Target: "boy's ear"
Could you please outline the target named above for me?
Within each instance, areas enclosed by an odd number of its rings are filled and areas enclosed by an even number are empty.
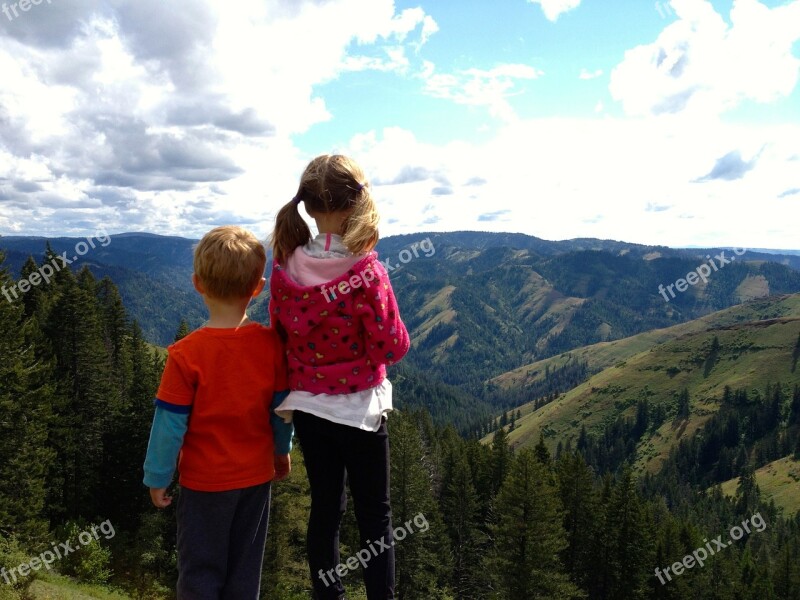
[[[266,279],[262,277],[252,294],[252,298],[257,296],[262,292],[266,282]]]
[[[192,282],[197,292],[201,294],[205,294],[205,291],[201,281],[200,280],[196,274],[197,273],[193,273],[192,276]]]

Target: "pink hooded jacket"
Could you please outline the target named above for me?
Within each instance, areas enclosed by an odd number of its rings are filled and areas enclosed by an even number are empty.
[[[386,271],[379,261],[376,252],[372,251],[337,277],[322,285],[302,286],[292,280],[281,265],[274,263],[270,284],[271,291],[270,310],[271,323],[281,334],[286,344],[290,390],[306,391],[317,394],[347,394],[375,387],[386,377],[386,366],[398,362],[409,351],[410,341],[406,328],[401,320],[395,297]]]

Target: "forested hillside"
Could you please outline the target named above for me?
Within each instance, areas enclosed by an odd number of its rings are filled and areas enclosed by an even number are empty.
[[[682,337],[664,336],[660,352],[636,352],[601,373],[617,373],[613,382],[586,384],[562,393],[598,366],[585,355],[546,367],[552,388],[533,388],[545,398],[513,415],[515,431],[498,430],[483,443],[462,435],[474,414],[488,428],[492,403],[469,392],[469,386],[505,365],[499,342],[514,342],[513,326],[483,341],[484,353],[470,357],[449,338],[473,339],[500,324],[490,311],[503,305],[499,294],[472,312],[459,309],[450,335],[425,347],[427,320],[447,311],[437,301],[472,277],[513,287],[513,270],[498,276],[514,253],[493,249],[457,263],[466,275],[448,274],[452,257],[439,263],[420,258],[403,266],[393,279],[407,297],[428,298],[427,309],[406,310],[416,336],[412,359],[391,371],[401,409],[390,418],[394,523],[407,529],[398,546],[398,596],[408,599],[682,599],[693,596],[729,599],[800,598],[800,515],[767,499],[757,485],[756,471],[796,461],[800,431],[800,393],[795,385],[800,344],[796,296],[755,302],[717,316],[714,332],[695,325]],[[85,581],[104,582],[136,598],[170,598],[176,577],[174,512],[153,510],[141,481],[141,470],[163,358],[149,347],[111,279],[63,269],[47,285],[35,286],[12,302],[0,299],[0,566],[11,570],[99,526],[113,525],[114,536],[99,535],[52,566],[60,572]],[[304,534],[309,502],[300,447],[291,479],[276,485],[263,582],[264,598],[307,600],[310,587],[304,557]],[[533,428],[527,447],[513,448],[524,427],[588,388],[578,410]],[[0,597],[22,598],[43,570],[0,581]],[[343,558],[360,549],[351,512],[343,530]],[[357,569],[344,578],[351,598],[364,599]],[[54,257],[51,253],[23,267],[23,278]],[[506,344],[515,357],[547,354],[533,346],[529,353]],[[0,287],[14,284],[0,260]],[[705,547],[704,564],[683,565]],[[460,364],[460,385],[446,382],[455,375]],[[503,387],[499,380],[491,384],[499,398]],[[790,281],[793,271],[780,271]]]
[[[587,376],[577,364],[557,373],[558,382],[535,390],[497,389],[495,378],[528,364],[595,343],[617,340],[642,332],[686,322],[757,296],[800,292],[800,257],[794,254],[775,254],[739,249],[674,249],[606,240],[585,239],[550,241],[519,234],[456,232],[394,236],[381,240],[378,248],[396,290],[404,319],[411,332],[415,351],[403,362],[403,377],[413,392],[406,396],[407,406],[427,406],[437,424],[456,423],[460,432],[480,436],[492,431],[486,424],[499,413],[536,399],[529,395],[566,391]],[[98,245],[72,268],[88,267],[99,280],[108,275],[117,285],[124,303],[149,342],[168,345],[181,318],[192,328],[202,325],[206,312],[190,285],[192,240],[138,233],[110,236],[107,245]],[[80,239],[0,237],[0,248],[8,249],[10,271],[16,276],[30,256],[40,261],[48,243],[54,253],[72,252]],[[682,292],[666,287],[698,269],[711,273]],[[255,301],[251,313],[256,320],[267,320],[267,293]],[[431,388],[448,400],[431,400]]]

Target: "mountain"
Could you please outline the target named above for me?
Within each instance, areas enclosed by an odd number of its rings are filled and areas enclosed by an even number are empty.
[[[743,386],[760,390],[767,383],[780,381],[786,384],[800,383],[800,371],[797,367],[796,348],[800,331],[800,293],[776,298],[752,301],[690,322],[612,342],[593,345],[523,367],[494,378],[490,383],[506,391],[520,393],[543,378],[546,369],[573,361],[586,361],[593,375],[552,402],[537,408],[534,400],[519,407],[523,415],[509,436],[513,446],[535,445],[540,434],[566,442],[570,438],[577,440],[582,427],[599,432],[603,425],[617,418],[634,414],[637,399],[647,397],[656,402],[675,403],[676,391],[687,388],[691,396],[705,407],[697,411],[698,422],[702,422],[718,404],[725,386]],[[711,345],[715,337],[720,345],[712,366],[707,361]],[[649,457],[643,464],[664,456],[660,453]],[[696,423],[689,427],[692,431],[698,428]]]
[[[507,246],[524,240],[480,234],[469,247],[467,234],[385,239],[382,249],[415,343],[409,359],[391,369],[398,409],[389,422],[393,509],[397,522],[420,529],[397,546],[398,591],[406,598],[564,597],[653,599],[715,596],[792,598],[800,580],[797,502],[800,497],[800,292],[740,300],[797,286],[797,273],[790,266],[739,255],[672,300],[663,300],[655,283],[669,285],[671,277],[703,263],[693,254],[654,255],[647,248],[575,248],[545,253],[549,245],[527,239],[540,250]],[[48,539],[77,539],[90,523],[107,519],[119,534],[110,544],[97,540],[57,566],[60,573],[121,588],[136,598],[166,597],[176,584],[174,511],[154,511],[141,484],[141,471],[164,354],[153,352],[121,301],[114,283],[64,269],[16,302],[0,301],[0,328],[4,351],[0,367],[0,512],[0,565],[26,565]],[[159,324],[156,315],[185,315],[191,241],[130,234],[89,250],[88,239],[55,242],[75,264],[119,279],[140,304],[139,317],[158,333],[170,338],[177,325]],[[264,597],[306,597],[309,582],[303,537],[308,520],[309,494],[301,447],[294,448],[292,478],[275,485],[262,591]],[[659,576],[712,541],[727,533],[737,541],[703,565],[663,582]],[[8,597],[59,595],[61,585],[40,587],[31,572],[24,589]],[[343,554],[360,545],[352,512],[342,521]],[[1,293],[19,286],[10,277],[0,259]],[[347,582],[350,597],[365,597],[354,578]],[[266,297],[261,297],[252,313],[264,316]],[[473,437],[477,431],[494,432],[481,443]],[[104,255],[110,247],[126,249],[112,256]]]
[[[405,362],[408,380],[436,381],[453,393],[467,394],[469,409],[458,415],[463,421],[484,422],[487,415],[526,402],[524,391],[512,386],[502,387],[495,378],[540,360],[553,358],[553,368],[558,367],[558,356],[584,346],[616,340],[690,321],[754,297],[800,292],[800,256],[728,249],[676,249],[606,240],[584,239],[550,241],[520,234],[474,232],[430,233],[391,236],[382,240],[377,248],[388,269],[413,340],[414,350]],[[139,322],[148,341],[162,346],[171,342],[182,317],[193,329],[205,320],[205,308],[190,284],[193,240],[142,233],[129,233],[94,239],[93,247],[78,257],[75,250],[89,239],[61,238],[1,237],[0,246],[7,254],[6,264],[16,276],[29,255],[41,260],[48,243],[55,253],[75,256],[73,268],[87,267],[98,277],[108,276],[116,283],[131,317]],[[257,320],[266,320],[266,293],[256,300],[251,313]],[[583,367],[573,365],[560,372],[563,379],[572,381]],[[415,395],[414,403],[426,402]],[[453,415],[433,415],[445,419]]]
[[[719,484],[729,496],[735,492],[740,472],[749,459],[757,465],[756,479],[767,497],[794,513],[800,493],[800,470],[791,455],[800,456],[800,294],[751,301],[690,322],[620,340],[586,347],[526,366],[491,380],[500,390],[516,390],[518,394],[538,386],[546,376],[571,363],[584,363],[592,376],[563,393],[541,396],[519,407],[507,439],[513,448],[532,448],[541,440],[556,454],[569,447],[585,451],[599,471],[615,470],[627,461],[639,472],[657,477],[674,468],[694,484],[708,486]],[[489,444],[492,436],[486,436],[482,441]]]

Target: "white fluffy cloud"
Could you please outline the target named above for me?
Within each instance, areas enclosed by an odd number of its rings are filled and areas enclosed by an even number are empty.
[[[540,5],[546,18],[551,21],[556,21],[560,15],[576,8],[580,5],[581,0],[527,0],[531,3]]]
[[[383,234],[470,229],[523,232],[547,238],[604,237],[644,243],[798,247],[791,224],[800,221],[797,172],[800,165],[800,127],[795,119],[768,126],[724,119],[724,113],[744,101],[771,102],[796,90],[799,63],[792,50],[800,34],[800,0],[770,10],[755,0],[735,0],[729,20],[704,0],[672,0],[674,17],[652,43],[631,49],[616,68],[593,55],[581,59],[594,70],[561,70],[552,56],[496,54],[469,63],[461,56],[447,65],[438,38],[438,23],[421,8],[397,10],[392,0],[240,0],[234,9],[222,0],[186,0],[179,9],[155,0],[77,0],[38,6],[8,24],[0,17],[0,231],[5,234],[85,234],[101,226],[112,232],[137,230],[195,236],[225,221],[245,224],[261,235],[268,233],[276,211],[292,195],[307,157],[297,146],[304,133],[340,116],[324,99],[342,74],[367,70],[392,87],[393,103],[422,102],[425,95],[470,108],[469,115],[492,114],[491,127],[468,139],[462,115],[430,136],[421,128],[393,126],[394,104],[381,105],[388,126],[378,130],[336,132],[341,151],[357,156],[373,183],[383,214]],[[626,110],[618,117],[606,96],[582,98],[598,112],[569,118],[544,114],[532,120],[516,114],[536,114],[538,101],[569,80],[578,94],[594,94],[603,80],[583,81],[611,73],[611,93]],[[540,3],[553,19],[579,2]],[[526,63],[547,64],[548,76]],[[444,132],[452,141],[433,143]],[[537,77],[535,96],[526,90]]]
[[[792,47],[800,38],[800,1],[796,0],[772,9],[755,0],[734,0],[729,25],[707,0],[672,0],[671,5],[677,20],[666,27],[654,43],[639,46],[626,52],[624,60],[612,72],[610,90],[615,99],[621,101],[627,113],[636,115],[690,112],[700,115],[715,115],[735,107],[745,100],[765,103],[789,95],[796,86],[800,72],[800,60],[793,54]]]
[[[458,73],[436,73],[434,64],[426,60],[422,74],[424,81],[424,92],[434,97],[448,99],[460,104],[487,107],[491,115],[506,121],[514,120],[516,116],[508,101],[508,97],[513,94],[516,81],[536,79],[545,73],[529,65],[517,64],[505,64],[486,70],[471,68]]]
[[[365,157],[364,168],[373,182],[383,215],[384,230],[393,233],[451,230],[517,231],[551,239],[594,237],[671,245],[703,245],[724,244],[754,247],[797,247],[795,233],[780,225],[800,218],[800,205],[790,197],[797,193],[796,172],[800,126],[784,126],[765,129],[728,125],[712,120],[703,125],[688,120],[648,118],[632,119],[540,119],[510,124],[486,144],[451,143],[442,147],[419,141],[411,132],[395,128],[355,136],[345,151]]]
[[[158,233],[200,234],[210,224],[228,220],[251,224],[270,219],[278,199],[269,197],[273,190],[292,190],[302,164],[291,137],[331,117],[323,98],[315,93],[315,86],[354,70],[404,71],[408,53],[419,49],[436,30],[436,22],[420,8],[397,11],[392,0],[237,0],[235,11],[225,0],[187,0],[179,5],[155,0],[77,0],[39,5],[0,25],[0,177],[1,231],[29,233],[33,219],[38,234],[81,232],[88,224],[101,222],[110,230],[143,228]]]

